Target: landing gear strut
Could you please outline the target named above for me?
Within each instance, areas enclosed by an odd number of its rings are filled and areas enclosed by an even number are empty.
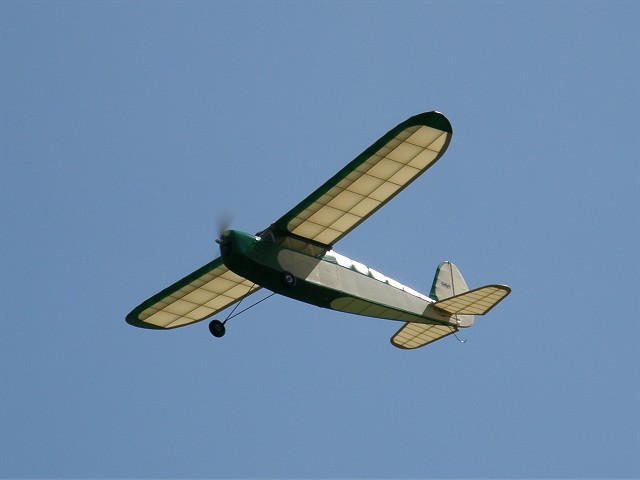
[[[242,301],[244,297],[238,302],[230,313],[224,321],[216,320],[212,320],[209,324],[209,330],[211,334],[215,337],[219,338],[224,336],[226,332],[225,323],[229,320],[262,302],[266,300],[276,294],[273,291],[271,294],[247,307],[239,312],[234,314],[235,311],[238,307]],[[293,285],[295,285],[295,278],[293,275],[289,274],[293,280]],[[249,291],[245,296],[249,294],[253,290],[254,284]]]
[[[224,323],[218,320],[212,320],[209,324],[209,330],[211,334],[215,337],[219,338],[225,335],[226,329]]]

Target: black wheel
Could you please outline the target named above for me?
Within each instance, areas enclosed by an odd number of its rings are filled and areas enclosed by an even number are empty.
[[[211,334],[215,337],[219,338],[225,335],[226,330],[225,326],[221,321],[217,320],[212,320],[209,324],[209,330]]]
[[[296,284],[296,277],[291,273],[287,271],[283,271],[281,274],[281,281],[284,287],[287,288],[291,288],[295,286]]]

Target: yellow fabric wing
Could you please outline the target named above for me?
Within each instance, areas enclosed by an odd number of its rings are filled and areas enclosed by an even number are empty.
[[[260,288],[250,281],[232,272],[225,267],[220,257],[147,300],[133,310],[125,319],[129,324],[140,327],[154,329],[170,329],[187,325],[203,320],[239,301]]]
[[[436,302],[434,306],[451,314],[474,315],[483,315],[487,313],[508,295],[512,291],[508,286],[500,285],[488,285]]]
[[[407,349],[415,349],[429,344],[456,332],[458,329],[450,326],[416,323],[406,323],[391,339],[391,343],[398,348]]]
[[[436,162],[448,147],[452,133],[451,125],[441,112],[428,112],[413,117],[395,127],[274,224],[276,232],[298,236],[323,245],[331,246],[376,211]]]

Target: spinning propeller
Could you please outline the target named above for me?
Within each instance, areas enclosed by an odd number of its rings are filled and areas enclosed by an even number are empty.
[[[224,255],[228,252],[229,243],[228,242],[228,238],[224,238],[224,233],[229,230],[233,220],[233,214],[227,211],[219,215],[218,218],[217,225],[218,237],[216,241],[220,246],[221,254]]]

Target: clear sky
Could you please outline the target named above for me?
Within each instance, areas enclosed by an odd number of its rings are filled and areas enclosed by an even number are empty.
[[[636,477],[640,476],[639,141],[639,2],[28,2],[2,1],[1,7],[1,477],[217,477],[393,478]],[[140,302],[217,256],[217,219],[233,213],[233,227],[254,233],[268,226],[397,123],[429,109],[445,112],[455,129],[449,150],[436,166],[335,247],[337,251],[427,294],[438,262],[454,260],[472,288],[489,282],[510,284],[513,294],[471,329],[461,332],[462,345],[453,336],[416,351],[399,351],[388,342],[398,323],[337,313],[276,296],[228,323],[224,339],[210,337],[206,322],[162,333],[127,326],[123,317]]]

